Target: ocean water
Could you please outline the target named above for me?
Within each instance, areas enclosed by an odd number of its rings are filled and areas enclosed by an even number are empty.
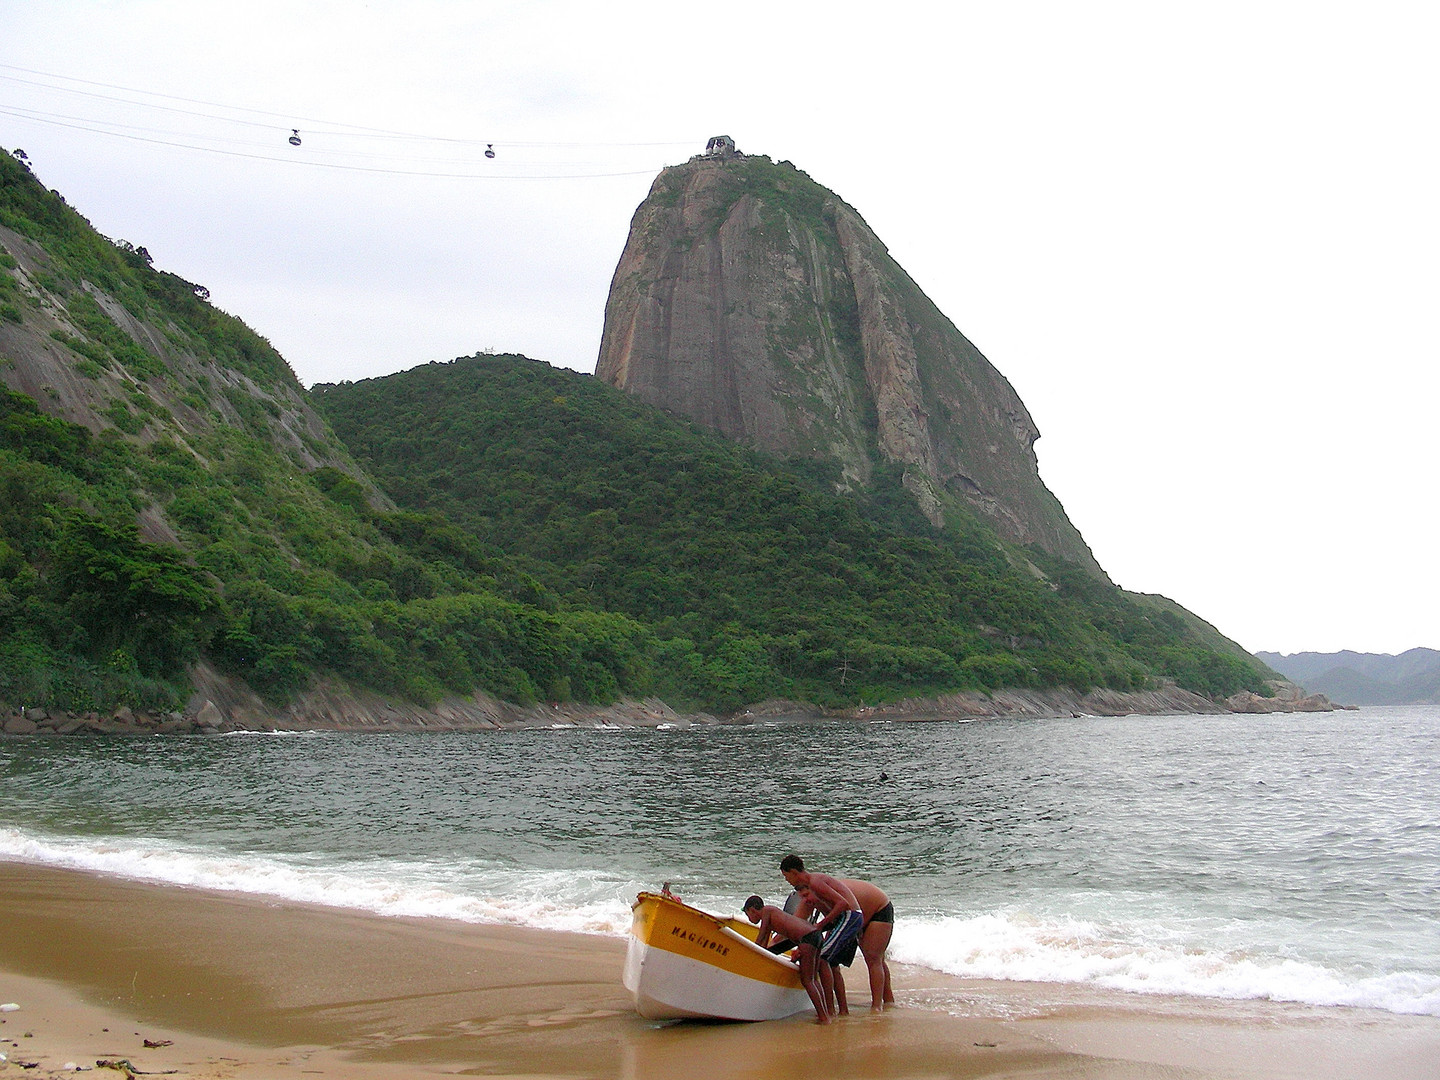
[[[669,881],[690,903],[733,913],[749,892],[783,898],[778,859],[798,851],[813,868],[876,881],[897,906],[893,958],[961,976],[1074,983],[1132,992],[1287,1001],[1440,1016],[1440,710],[1392,708],[1325,714],[911,723],[787,723],[655,731],[618,728],[472,733],[244,735],[134,739],[0,739],[0,858],[365,909],[385,915],[432,916],[622,936],[635,892]]]

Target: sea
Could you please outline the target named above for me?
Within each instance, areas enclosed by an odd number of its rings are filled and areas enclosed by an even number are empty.
[[[779,859],[798,852],[812,869],[877,882],[896,904],[892,959],[960,977],[1078,985],[1132,994],[1275,1001],[1440,1016],[1440,707],[1300,714],[890,722],[785,722],[648,729],[603,726],[466,733],[291,733],[0,740],[0,858],[143,880],[358,909],[386,916],[431,917],[623,937],[636,893],[668,883],[691,904],[734,914],[749,893],[784,899]]]

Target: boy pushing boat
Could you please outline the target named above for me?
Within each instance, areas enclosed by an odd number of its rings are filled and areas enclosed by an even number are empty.
[[[744,903],[743,910],[748,919],[759,927],[757,943],[762,949],[768,945],[772,934],[796,943],[796,957],[798,961],[800,980],[815,1009],[818,1024],[829,1024],[829,1015],[824,994],[818,982],[819,955],[824,936],[804,920],[773,905],[766,905],[759,895],[751,895]]]

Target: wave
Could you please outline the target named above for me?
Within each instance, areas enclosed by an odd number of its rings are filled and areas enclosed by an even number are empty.
[[[1022,912],[999,912],[964,918],[921,919],[897,924],[890,952],[892,959],[968,978],[1082,984],[1127,992],[1369,1008],[1396,1013],[1440,1016],[1440,977],[1423,972],[1399,971],[1380,974],[1343,973],[1313,961],[1174,940],[1172,933],[1163,941],[1139,927],[1103,928],[1089,921],[1034,917]]]
[[[627,934],[630,921],[629,903],[623,899],[642,887],[609,875],[495,866],[457,872],[434,864],[393,860],[369,860],[339,867],[304,858],[254,854],[228,854],[141,839],[39,837],[13,828],[0,828],[0,858],[122,877],[131,880],[238,893],[365,911],[381,915],[445,918],[468,922],[519,925],[551,930],[610,935]]]
[[[655,883],[632,880],[618,872],[546,869],[471,863],[460,869],[424,862],[370,859],[339,866],[306,856],[218,852],[147,839],[49,837],[0,826],[0,859],[60,867],[164,884],[257,895],[394,916],[429,917],[613,936],[628,934],[631,897]],[[1308,960],[1208,944],[1198,935],[1185,942],[1171,929],[1100,925],[1085,920],[1035,916],[1022,911],[1000,911],[967,917],[901,918],[889,952],[893,960],[967,978],[1079,984],[1128,992],[1370,1008],[1396,1013],[1440,1016],[1440,977],[1423,972],[1349,973]],[[720,900],[698,895],[688,899],[713,910]]]

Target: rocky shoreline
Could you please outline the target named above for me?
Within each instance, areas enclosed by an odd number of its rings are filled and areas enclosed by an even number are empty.
[[[247,687],[202,663],[191,672],[196,690],[184,712],[148,713],[123,707],[112,714],[62,712],[38,707],[0,708],[0,727],[5,735],[117,735],[218,734],[241,731],[467,731],[610,726],[669,728],[770,721],[923,721],[1140,715],[1315,712],[1346,708],[1292,684],[1274,683],[1272,698],[1245,691],[1218,702],[1171,685],[1152,690],[1124,692],[1099,688],[1083,694],[1068,689],[968,692],[833,710],[802,702],[773,700],[757,703],[731,716],[678,712],[659,699],[627,700],[604,706],[567,702],[516,706],[481,693],[468,698],[448,698],[429,708],[326,681],[280,708],[268,704]]]

